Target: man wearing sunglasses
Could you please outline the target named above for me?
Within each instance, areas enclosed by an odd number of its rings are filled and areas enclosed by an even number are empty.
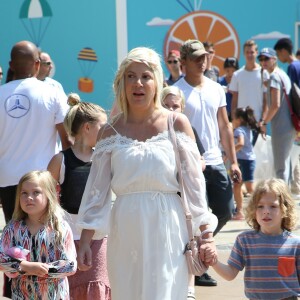
[[[167,67],[170,73],[169,79],[168,77],[166,80],[166,84],[169,86],[173,85],[174,83],[184,76],[182,72],[182,68],[180,60],[180,52],[177,50],[171,50],[168,55],[166,62]]]
[[[53,69],[53,63],[49,54],[45,52],[41,52],[40,55],[40,67],[39,72],[37,78],[42,81],[43,81],[49,85],[54,87],[55,88],[56,88],[65,95],[65,99],[66,97],[66,96],[63,88],[61,84],[57,81],[50,77],[51,70]]]

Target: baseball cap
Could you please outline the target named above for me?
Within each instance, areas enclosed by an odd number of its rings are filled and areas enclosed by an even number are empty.
[[[172,55],[179,57],[180,57],[180,53],[179,50],[172,49],[174,50],[170,50],[169,54],[168,52],[168,57]]]
[[[259,53],[258,58],[257,56],[258,60],[261,56],[270,57],[276,57],[276,51],[271,48],[263,48]]]
[[[200,56],[208,53],[205,49],[204,45],[199,41],[197,40],[188,40],[181,45],[180,50],[180,54],[182,59],[186,59],[188,57],[192,58],[196,58]]]

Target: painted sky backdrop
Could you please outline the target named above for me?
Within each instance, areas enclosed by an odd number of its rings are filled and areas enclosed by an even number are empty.
[[[66,92],[77,92],[84,100],[95,102],[110,110],[113,99],[112,85],[115,72],[118,64],[117,53],[117,39],[116,8],[123,0],[91,0],[87,1],[69,0],[13,0],[2,0],[0,4],[0,16],[2,23],[0,30],[0,62],[6,74],[11,48],[13,44],[21,40],[30,40],[30,36],[20,18],[20,10],[24,2],[47,2],[52,10],[52,16],[39,47],[50,54],[55,64],[55,71],[54,78],[62,83]],[[300,0],[290,0],[286,1],[278,0],[252,0],[251,2],[243,0],[204,0],[200,1],[188,0],[153,0],[149,1],[133,0],[127,0],[127,10],[123,12],[127,19],[127,28],[128,50],[137,46],[148,46],[155,49],[163,56],[164,42],[166,35],[172,24],[195,8],[217,14],[228,20],[237,33],[241,49],[244,42],[249,38],[256,37],[259,48],[268,47],[273,47],[277,39],[281,35],[290,36],[295,43],[295,24],[300,21]],[[97,59],[90,75],[93,81],[93,92],[81,92],[78,88],[78,80],[84,76],[78,58],[78,53],[84,48],[92,48],[96,53]],[[240,65],[245,64],[241,50]]]

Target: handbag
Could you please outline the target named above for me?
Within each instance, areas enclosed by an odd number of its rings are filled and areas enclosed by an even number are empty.
[[[290,102],[289,96],[287,94],[285,86],[283,81],[281,77],[280,77],[282,84],[283,91],[285,96],[290,113],[292,123],[294,127],[297,132],[300,132],[300,118],[293,110],[292,106]],[[294,86],[293,84],[292,86]],[[290,94],[291,96],[291,93]]]
[[[201,243],[201,237],[193,237],[192,226],[192,216],[189,210],[183,184],[183,181],[181,165],[178,149],[176,137],[174,127],[174,121],[173,114],[169,114],[168,119],[168,126],[170,138],[174,149],[178,174],[178,178],[181,196],[181,201],[185,214],[188,233],[189,238],[189,242],[185,246],[183,254],[185,254],[187,262],[188,268],[189,273],[195,275],[200,276],[206,272],[208,268],[200,258],[199,254],[199,250]]]

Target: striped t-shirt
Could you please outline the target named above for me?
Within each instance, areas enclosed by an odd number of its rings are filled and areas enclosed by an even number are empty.
[[[250,299],[282,299],[293,296],[300,296],[300,286],[299,282],[300,268],[300,237],[297,236],[285,230],[281,235],[274,236],[266,235],[261,232],[251,230],[239,234],[236,240],[230,256],[228,260],[228,264],[241,271],[245,267],[244,279],[245,287],[245,295]]]

